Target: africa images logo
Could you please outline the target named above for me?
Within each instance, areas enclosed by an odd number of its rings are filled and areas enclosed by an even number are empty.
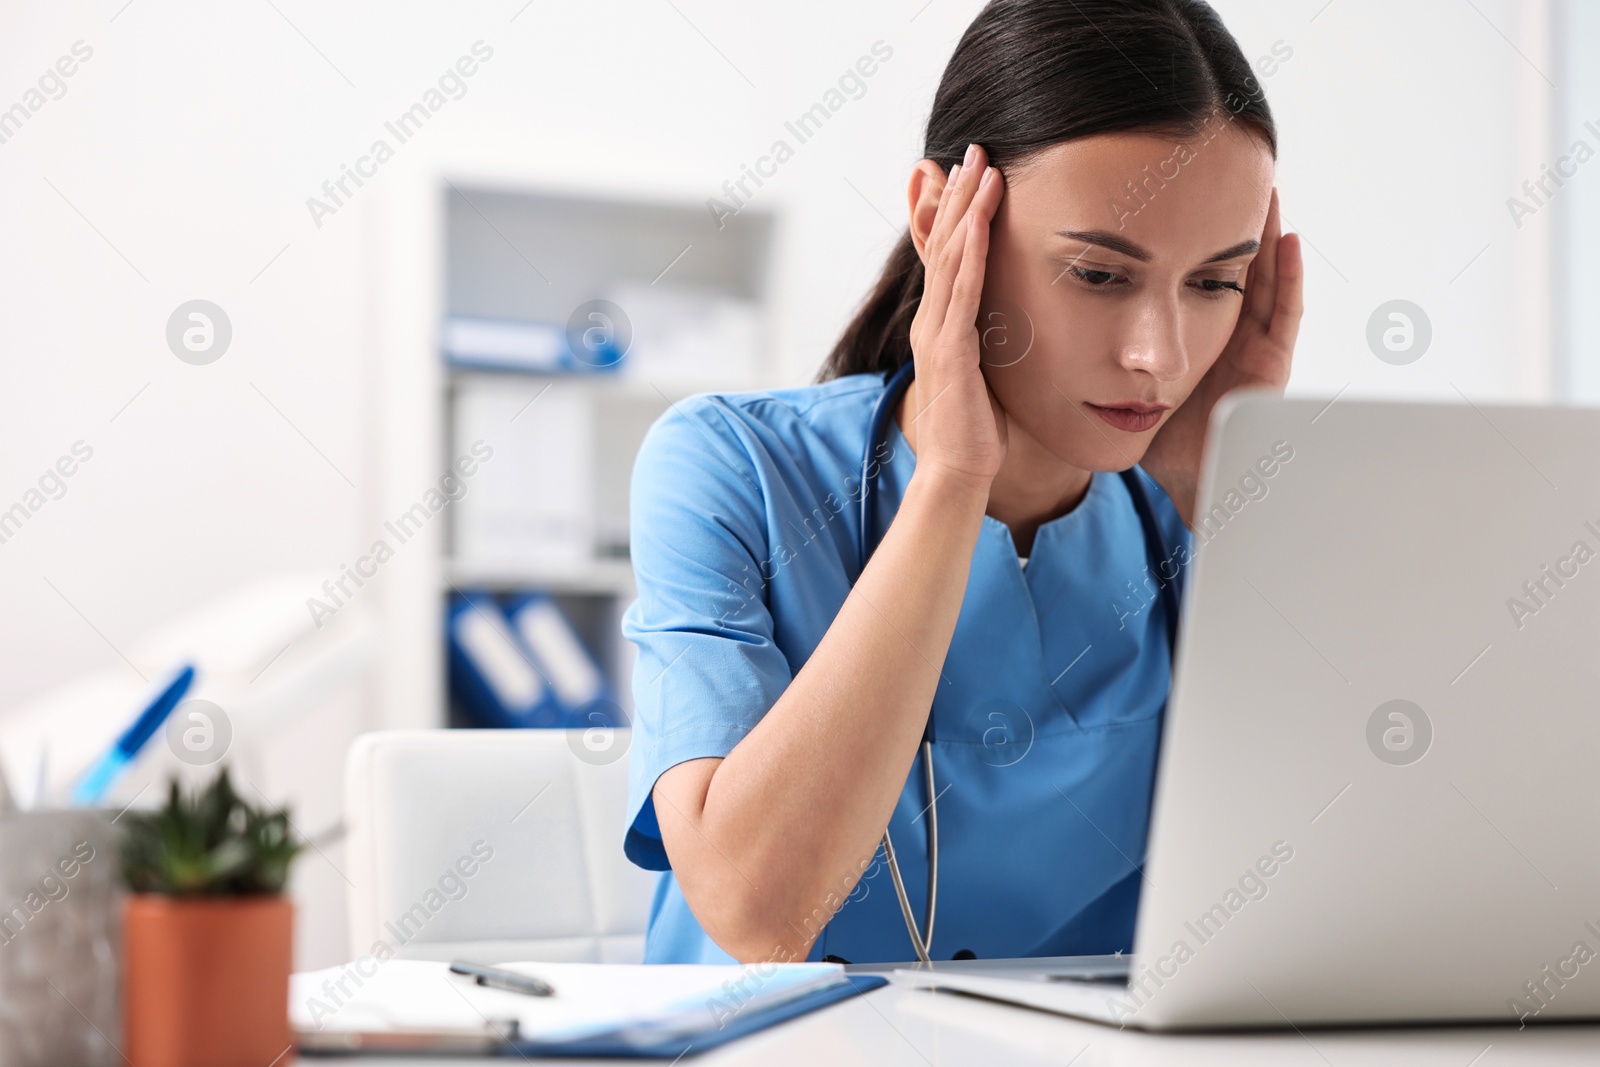
[[[1366,737],[1369,748],[1381,761],[1394,766],[1405,766],[1417,762],[1427,754],[1433,738],[1433,730],[1430,718],[1419,705],[1405,699],[1392,699],[1378,706],[1367,719]]]

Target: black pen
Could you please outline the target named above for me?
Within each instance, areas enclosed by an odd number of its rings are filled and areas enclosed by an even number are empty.
[[[540,979],[501,968],[480,965],[458,960],[450,963],[449,970],[454,973],[473,977],[478,985],[535,996],[552,996],[555,992],[553,987]]]

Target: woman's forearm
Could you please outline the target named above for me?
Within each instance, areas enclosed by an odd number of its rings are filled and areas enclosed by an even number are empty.
[[[816,934],[844,899],[876,849],[915,758],[959,613],[987,500],[987,485],[919,467],[883,540],[815,651],[763,719],[724,759],[689,761],[663,773],[654,790],[658,820],[681,890],[709,936],[738,959],[803,958]]]

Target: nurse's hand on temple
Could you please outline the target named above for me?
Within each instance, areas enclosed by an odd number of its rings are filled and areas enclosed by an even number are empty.
[[[1281,234],[1278,191],[1274,187],[1259,250],[1248,271],[1241,311],[1234,331],[1217,360],[1188,397],[1154,436],[1140,464],[1166,491],[1186,524],[1192,528],[1201,454],[1212,410],[1224,394],[1245,386],[1266,386],[1282,392],[1289,379],[1293,350],[1302,315],[1303,263],[1298,234]]]
[[[1004,458],[1006,447],[1005,418],[980,369],[979,336],[976,323],[984,281],[990,225],[1003,195],[1004,180],[997,169],[989,167],[985,150],[973,144],[945,182],[930,226],[913,217],[912,235],[926,270],[923,293],[909,333],[916,369],[903,429],[917,456],[917,471],[949,475],[986,493]],[[932,180],[922,171],[920,180]]]

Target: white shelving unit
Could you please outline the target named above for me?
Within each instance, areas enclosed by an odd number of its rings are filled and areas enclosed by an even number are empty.
[[[471,437],[493,436],[461,419],[462,397],[475,397],[477,417],[497,404],[514,413],[492,459],[464,480],[467,494],[424,521],[385,564],[373,590],[384,638],[378,696],[382,726],[416,728],[460,724],[448,700],[444,616],[456,591],[500,594],[539,591],[554,595],[606,672],[625,711],[631,712],[631,650],[617,628],[635,592],[626,546],[628,481],[638,444],[651,423],[675,401],[703,391],[770,387],[776,380],[770,342],[770,277],[777,217],[748,209],[719,230],[700,198],[648,196],[622,188],[571,188],[551,179],[547,161],[514,152],[439,152],[397,171],[369,216],[374,259],[370,364],[372,447],[362,509],[375,536],[440,482]],[[561,325],[581,305],[598,298],[641,307],[630,352],[615,369],[543,375],[448,365],[440,341],[446,316]],[[586,552],[507,549],[486,556],[461,526],[519,484],[513,439],[563,411],[584,411],[587,431],[565,439],[552,430],[548,458],[527,469],[532,482],[559,468],[587,498]],[[661,308],[671,310],[674,292],[753,308],[755,342],[746,365],[701,368],[690,352],[666,343]]]

